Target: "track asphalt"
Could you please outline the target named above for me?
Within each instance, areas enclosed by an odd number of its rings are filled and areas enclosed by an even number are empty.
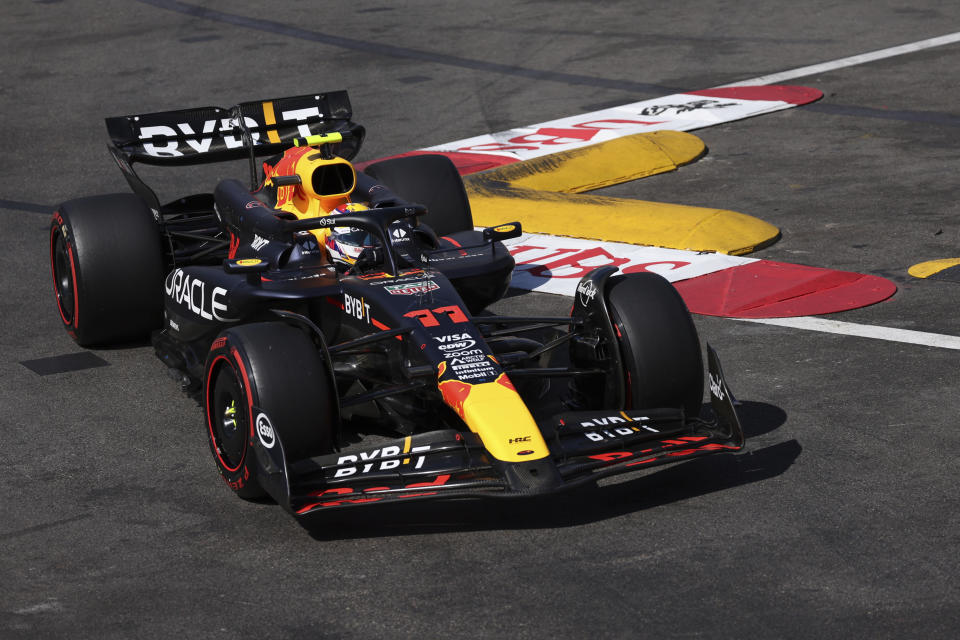
[[[957,354],[951,349],[697,316],[699,335],[719,350],[749,437],[747,454],[697,460],[624,478],[595,490],[532,504],[430,504],[338,515],[303,528],[273,505],[240,502],[219,480],[202,431],[200,407],[181,393],[145,345],[83,353],[60,328],[50,288],[47,239],[50,207],[72,197],[127,189],[105,151],[103,117],[346,88],[368,135],[363,160],[684,90],[712,87],[960,31],[960,4],[933,1],[676,3],[634,2],[299,2],[132,0],[13,0],[0,6],[0,63],[4,151],[0,160],[0,319],[0,638],[420,638],[690,638],[953,638],[960,627]],[[900,287],[891,300],[828,319],[959,336],[960,284],[908,276],[910,264],[958,255],[959,44],[947,45],[790,80],[821,89],[826,98],[813,105],[701,130],[709,155],[677,171],[606,189],[604,194],[741,211],[777,225],[784,237],[754,257],[881,275]],[[167,199],[210,187],[218,177],[246,175],[244,165],[143,172]],[[497,304],[499,312],[565,313],[570,303],[562,297],[519,293]]]

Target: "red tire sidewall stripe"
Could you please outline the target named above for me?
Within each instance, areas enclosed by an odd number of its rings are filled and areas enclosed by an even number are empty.
[[[56,273],[54,249],[57,235],[60,228],[58,224],[51,225],[50,246],[50,261],[51,275],[54,288],[55,297],[57,301],[58,309],[64,324],[69,324],[63,311],[61,298]]]
[[[252,387],[243,361],[238,351],[235,347],[231,346],[231,352],[235,359],[239,367],[240,372],[243,378],[243,385],[247,400],[248,414],[250,425],[250,431],[249,436],[251,441],[255,434],[254,429],[254,423],[253,408],[254,404],[252,396]]]
[[[72,245],[67,243],[68,255],[70,260],[71,276],[73,284],[74,309],[73,320],[73,327],[78,330],[79,306],[79,299],[78,284],[76,274],[74,254],[73,255]]]
[[[54,253],[55,239],[58,233],[62,233],[61,229],[64,228],[60,220],[56,214],[54,217],[55,224],[51,227],[50,246],[50,253],[51,275],[53,281],[55,294],[58,306],[58,310],[65,325],[71,326],[78,329],[79,296],[77,283],[75,261],[73,253],[72,246],[65,236],[64,239],[70,263],[71,279],[74,301],[73,318],[72,323],[68,321],[63,311],[55,269],[55,258]]]
[[[622,327],[622,323],[618,317],[614,317],[611,312],[610,320],[614,330],[617,343],[617,348],[620,355],[624,387],[623,409],[628,410],[633,409],[632,385],[632,381],[630,369],[630,350],[626,344],[625,335],[626,331]]]
[[[217,365],[221,360],[225,361],[225,366],[230,366],[234,371],[238,371],[232,359],[225,354],[219,353],[208,366],[205,394],[206,413],[208,429],[211,441],[214,445],[214,453],[223,469],[230,473],[237,473],[243,466],[248,448],[246,445],[240,460],[234,467],[230,467],[225,461],[217,449],[217,444],[214,433],[211,411],[211,389],[212,375]],[[248,420],[250,424],[250,438],[253,434],[252,399],[249,381],[246,371],[239,354],[235,348],[231,347],[231,352],[239,368],[243,386],[247,397],[248,411]]]

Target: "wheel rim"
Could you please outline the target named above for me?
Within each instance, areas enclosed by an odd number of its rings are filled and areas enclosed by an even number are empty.
[[[247,447],[247,434],[249,430],[249,420],[244,402],[244,393],[234,367],[224,358],[214,372],[214,382],[209,392],[208,403],[208,420],[214,448],[219,461],[226,470],[232,472],[238,470],[243,463]]]
[[[75,285],[73,276],[72,261],[68,251],[68,246],[61,234],[55,232],[53,252],[53,274],[55,291],[60,312],[65,323],[70,325],[74,319],[75,299]]]

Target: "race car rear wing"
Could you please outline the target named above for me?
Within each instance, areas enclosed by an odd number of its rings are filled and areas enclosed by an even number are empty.
[[[350,133],[332,150],[335,154],[351,160],[358,152],[364,138],[365,128],[351,121],[352,111],[347,91],[329,92],[241,103],[230,108],[212,106],[105,118],[111,141],[109,149],[134,191],[143,198],[152,209],[159,210],[158,198],[143,182],[132,168],[134,162],[154,165],[173,166],[207,163],[250,158],[252,188],[256,187],[257,175],[256,157],[276,154],[293,145],[293,139],[334,132]]]
[[[356,135],[363,128],[351,121],[352,113],[347,91],[324,93],[241,103],[231,108],[206,107],[105,118],[105,122],[113,145],[125,155],[129,161],[160,165],[180,165],[242,159],[252,152],[255,157],[278,153],[293,145],[294,138],[347,130],[354,134],[336,153],[350,160],[359,150],[363,135]]]

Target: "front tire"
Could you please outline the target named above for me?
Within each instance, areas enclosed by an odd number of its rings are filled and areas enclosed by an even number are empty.
[[[51,270],[58,309],[64,327],[80,346],[106,345],[146,339],[151,331],[162,326],[162,292],[164,261],[159,228],[143,201],[131,194],[112,194],[73,200],[63,203],[52,217],[49,237]]]
[[[272,437],[279,438],[288,462],[331,452],[339,419],[339,412],[331,374],[317,347],[304,331],[281,322],[265,322],[234,327],[223,332],[214,342],[206,363],[203,389],[208,441],[217,466],[226,483],[243,499],[261,498],[265,493],[258,479],[255,446],[258,439],[265,446],[273,446]]]
[[[650,272],[611,277],[608,282],[607,293],[610,312],[619,341],[620,352],[627,380],[627,403],[636,408],[682,407],[687,418],[699,416],[703,394],[703,364],[698,335],[691,316],[682,298],[673,286],[662,276]]]

